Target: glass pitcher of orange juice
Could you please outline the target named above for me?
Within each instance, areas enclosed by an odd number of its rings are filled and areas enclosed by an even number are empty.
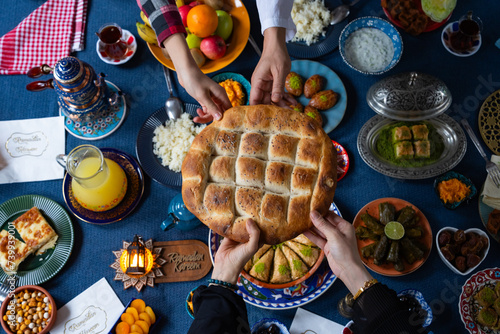
[[[67,156],[61,154],[56,157],[57,162],[72,176],[72,188],[73,196],[80,205],[89,210],[99,212],[109,210],[118,205],[123,199],[126,193],[127,187],[127,178],[125,173],[121,167],[114,161],[104,157],[102,153],[97,147],[90,145],[82,145],[73,149]]]

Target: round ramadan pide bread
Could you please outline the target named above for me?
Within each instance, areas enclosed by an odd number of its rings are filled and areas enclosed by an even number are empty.
[[[274,106],[264,105],[234,107],[225,112],[222,120],[215,121],[204,129],[194,140],[182,166],[182,196],[186,207],[214,232],[239,242],[246,242],[249,237],[245,226],[247,218],[252,218],[261,230],[260,241],[267,244],[277,244],[293,238],[305,231],[312,226],[309,216],[311,210],[316,210],[323,214],[327,212],[334,196],[337,180],[336,174],[337,168],[336,152],[331,140],[319,125],[313,119],[302,113]]]

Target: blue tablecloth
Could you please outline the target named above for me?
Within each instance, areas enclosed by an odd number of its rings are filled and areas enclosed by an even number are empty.
[[[459,2],[450,20],[456,20],[468,10],[472,10],[484,21],[483,44],[477,55],[467,58],[457,58],[444,49],[440,39],[441,29],[415,37],[403,32],[404,50],[400,63],[388,73],[381,76],[366,76],[356,72],[343,63],[338,50],[316,60],[332,68],[344,82],[348,95],[347,111],[341,125],[329,134],[347,149],[351,163],[348,174],[339,182],[334,200],[345,218],[351,221],[361,207],[373,200],[384,197],[394,197],[406,200],[420,208],[429,220],[434,236],[443,226],[453,226],[464,229],[472,227],[483,228],[478,212],[477,198],[453,211],[443,208],[433,191],[433,179],[415,181],[394,179],[378,173],[367,166],[358,154],[356,144],[358,132],[364,123],[375,114],[365,101],[366,92],[372,84],[389,75],[405,71],[419,71],[431,74],[443,80],[451,90],[454,101],[447,113],[454,118],[466,117],[478,135],[477,116],[482,101],[492,92],[500,88],[500,51],[493,44],[500,36],[499,3],[491,1]],[[75,233],[75,244],[68,262],[58,275],[42,285],[51,292],[59,308],[102,277],[106,278],[125,305],[133,296],[143,298],[161,317],[161,333],[185,333],[192,322],[185,310],[184,300],[191,289],[205,283],[206,279],[194,282],[160,284],[154,288],[147,287],[140,294],[132,288],[124,290],[121,282],[113,281],[114,271],[109,266],[115,260],[112,251],[120,248],[123,240],[131,240],[135,232],[157,241],[195,239],[207,242],[208,229],[202,225],[189,233],[173,230],[163,233],[159,224],[166,218],[168,202],[180,191],[160,185],[146,176],[145,192],[141,202],[134,212],[123,221],[105,226],[91,225],[72,217]],[[135,22],[140,19],[136,0],[92,0],[89,5],[86,50],[75,55],[92,65],[96,71],[106,73],[107,79],[119,86],[127,95],[131,112],[119,130],[107,138],[94,142],[99,147],[114,147],[135,156],[135,141],[141,125],[156,110],[162,107],[168,94],[160,64],[153,57],[142,40],[138,39],[138,51],[132,60],[121,66],[107,65],[100,60],[95,50],[97,37],[94,33],[106,22],[114,22],[135,34]],[[443,264],[434,246],[425,264],[415,272],[401,277],[384,277],[374,273],[376,278],[398,291],[407,288],[421,290],[434,311],[434,321],[430,328],[439,333],[466,333],[459,314],[458,301],[462,286],[468,277],[456,275]],[[0,120],[9,120],[48,117],[58,115],[55,92],[50,90],[36,93],[25,91],[25,85],[33,80],[23,76],[2,76],[0,80]],[[38,194],[49,197],[65,207],[61,189],[62,180],[41,182],[0,185],[0,203],[17,196],[28,194]],[[342,324],[349,322],[338,314],[336,304],[348,292],[343,283],[337,280],[328,291],[315,301],[304,306],[308,310]],[[0,14],[0,35],[5,34],[38,6],[42,4],[42,0],[12,1]],[[481,188],[486,176],[484,162],[469,140],[469,146],[465,157],[455,170],[469,176],[477,187]],[[241,73],[249,80],[259,58],[248,44],[236,61],[223,70]],[[250,325],[264,317],[275,317],[290,326],[296,310],[274,311],[248,306]],[[367,15],[384,16],[378,1],[365,1],[354,7],[348,20]],[[261,46],[262,42],[255,1],[245,1],[252,22],[251,33]],[[493,241],[488,256],[477,270],[498,266],[499,244]],[[67,134],[66,152],[86,142]],[[176,92],[185,102],[194,102],[176,81]]]

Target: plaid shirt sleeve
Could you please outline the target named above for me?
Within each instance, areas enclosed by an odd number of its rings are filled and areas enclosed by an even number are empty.
[[[176,33],[181,33],[186,34],[186,30],[184,26],[176,5],[175,0],[137,0],[138,5],[148,18],[157,36],[158,44],[163,48],[162,42],[170,36]]]

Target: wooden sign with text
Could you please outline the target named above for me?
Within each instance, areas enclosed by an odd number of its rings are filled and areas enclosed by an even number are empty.
[[[185,281],[193,281],[198,280],[206,276],[212,267],[208,246],[204,243],[198,240],[181,240],[177,241],[153,242],[154,248],[162,248],[160,256],[167,261],[161,268],[165,276],[154,279],[156,283],[178,282]]]

